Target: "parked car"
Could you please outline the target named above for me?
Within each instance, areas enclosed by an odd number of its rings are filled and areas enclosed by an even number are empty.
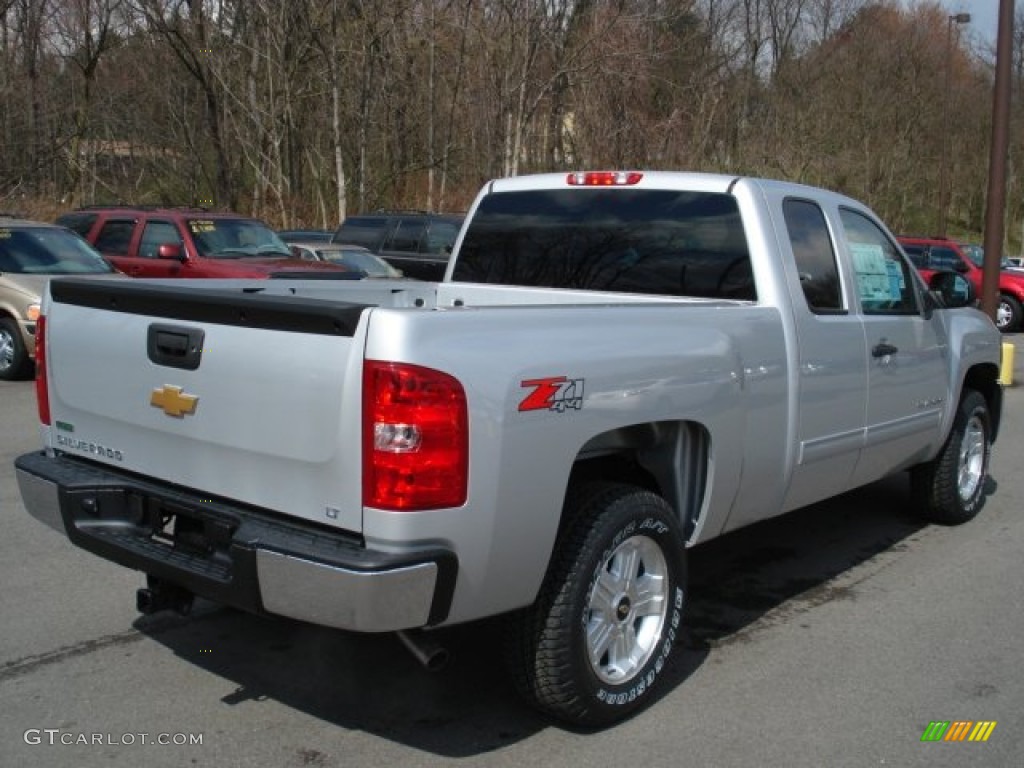
[[[42,294],[49,276],[61,274],[88,275],[112,275],[115,271],[98,252],[76,234],[62,227],[28,220],[0,217],[0,379],[9,380],[23,378],[31,372],[35,344],[34,338]]]
[[[978,246],[965,245],[949,238],[932,237],[898,236],[897,239],[911,261],[927,281],[937,271],[950,270],[963,274],[971,281],[978,295],[982,295],[982,249]],[[1020,328],[1024,313],[1024,273],[1013,270],[1001,269],[999,275],[999,299],[996,314],[996,326],[1003,332],[1015,331]]]
[[[221,278],[266,278],[272,273],[284,273],[345,270],[340,265],[326,263],[320,264],[294,259],[288,246],[262,221],[234,213],[216,212],[192,208],[167,208],[136,206],[94,206],[67,213],[57,218],[57,223],[78,232],[119,270],[137,277]]]
[[[382,258],[363,247],[348,244],[311,241],[289,242],[294,257],[310,261],[324,261],[341,265],[349,269],[360,271],[372,278],[403,278],[403,272],[395,268]]]
[[[440,281],[443,277],[464,217],[460,215],[430,213],[421,211],[385,211],[372,214],[347,217],[335,233],[331,242],[359,245],[380,256],[407,276],[423,280]]]
[[[334,233],[333,230],[311,229],[291,229],[277,231],[278,236],[287,243],[302,241],[330,242]]]

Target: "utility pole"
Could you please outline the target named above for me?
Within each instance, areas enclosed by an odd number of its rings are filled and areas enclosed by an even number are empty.
[[[988,191],[987,196],[984,241],[984,258],[982,292],[982,310],[994,320],[998,301],[998,284],[1004,234],[1004,227],[1007,165],[1009,142],[1009,121],[1014,0],[1000,0],[993,102]]]

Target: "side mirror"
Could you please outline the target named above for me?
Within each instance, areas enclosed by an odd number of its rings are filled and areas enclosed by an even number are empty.
[[[963,274],[969,272],[969,268],[967,264],[961,261],[956,261],[953,265],[953,270],[958,273]]]
[[[977,298],[976,292],[973,284],[960,273],[948,271],[941,271],[934,274],[929,281],[929,289],[942,308],[958,308],[973,305]]]
[[[179,261],[184,261],[182,249],[180,245],[176,244],[162,244],[158,246],[157,252],[157,256],[159,259],[163,259]]]

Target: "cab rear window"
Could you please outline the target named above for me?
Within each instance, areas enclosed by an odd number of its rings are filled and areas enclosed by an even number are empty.
[[[624,189],[573,189],[497,193],[484,198],[473,217],[461,245],[453,280],[537,287],[569,288],[632,293],[753,300],[757,299],[745,231],[734,197],[717,193]]]

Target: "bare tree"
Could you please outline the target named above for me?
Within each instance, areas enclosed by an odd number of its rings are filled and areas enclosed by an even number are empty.
[[[218,202],[231,208],[238,206],[239,194],[235,184],[228,144],[223,125],[223,108],[224,95],[214,68],[216,59],[231,54],[233,42],[223,29],[229,29],[226,3],[218,5],[219,16],[213,15],[204,0],[188,0],[182,3],[171,0],[135,0],[147,27],[161,37],[188,73],[194,78],[202,93],[205,120],[214,156],[212,170],[205,164],[201,165]]]
[[[70,63],[81,79],[80,97],[74,107],[73,130],[66,155],[68,172],[65,203],[69,205],[81,194],[80,184],[83,178],[85,153],[83,143],[89,134],[94,88],[99,65],[102,57],[119,43],[120,37],[114,26],[123,21],[120,17],[124,4],[123,0],[71,0],[57,5],[54,15],[54,25],[63,58]]]

